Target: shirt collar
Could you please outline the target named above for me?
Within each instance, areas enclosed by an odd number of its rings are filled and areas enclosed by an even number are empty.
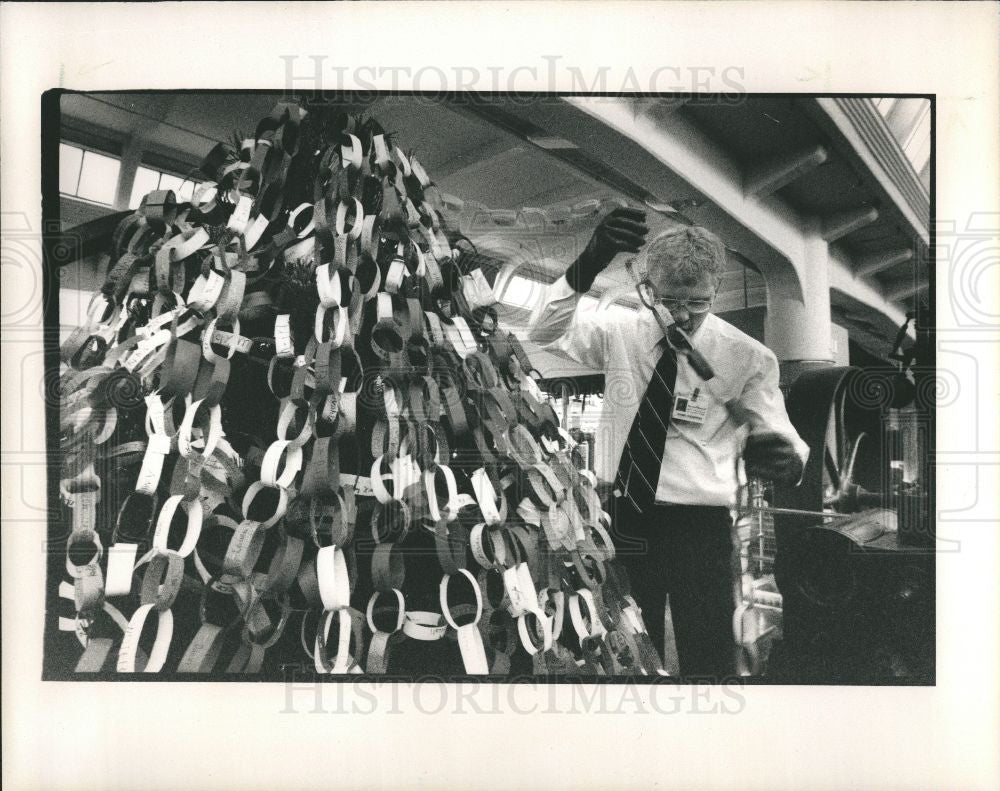
[[[714,313],[709,312],[705,319],[690,337],[693,342],[704,336],[711,335],[716,321],[718,320]]]

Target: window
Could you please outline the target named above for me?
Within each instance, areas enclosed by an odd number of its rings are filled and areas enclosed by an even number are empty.
[[[527,309],[533,309],[541,295],[544,286],[538,281],[513,274],[499,300],[506,304]]]
[[[59,175],[60,193],[92,202],[109,206],[114,204],[117,188],[120,164],[117,158],[65,143],[60,143],[60,170]]]
[[[172,174],[144,166],[138,166],[129,203],[130,208],[137,208],[146,194],[155,190],[173,190],[179,202],[190,201],[193,195],[194,189],[199,182],[179,177]]]

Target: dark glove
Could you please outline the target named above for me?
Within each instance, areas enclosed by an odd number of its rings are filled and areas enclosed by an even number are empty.
[[[779,434],[770,432],[752,435],[748,438],[743,455],[747,475],[783,483],[792,484],[796,483],[802,475],[803,467],[801,460],[791,443]]]
[[[608,213],[597,226],[586,248],[566,272],[567,281],[578,292],[585,293],[591,288],[596,277],[613,259],[620,252],[637,253],[645,242],[645,237],[649,229],[645,224],[646,212],[640,209],[620,207]]]

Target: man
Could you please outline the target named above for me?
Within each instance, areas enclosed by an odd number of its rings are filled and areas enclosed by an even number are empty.
[[[710,312],[726,260],[722,242],[703,227],[682,227],[664,232],[651,241],[643,254],[648,300],[667,325],[677,323],[716,373],[708,382],[698,376],[681,348],[683,339],[670,327],[667,338],[653,311],[643,307],[633,316],[612,318],[610,313],[576,313],[578,301],[617,253],[639,254],[648,234],[645,211],[620,207],[604,217],[583,253],[550,288],[532,315],[529,337],[539,344],[555,344],[581,363],[606,372],[604,414],[612,429],[605,437],[607,458],[614,460],[613,495],[609,503],[618,555],[629,572],[633,592],[654,645],[663,652],[665,601],[669,593],[680,671],[685,676],[725,677],[733,672],[733,552],[731,512],[738,486],[738,459],[742,455],[747,475],[790,482],[799,480],[809,450],[790,424],[778,386],[778,364],[771,350]],[[726,402],[751,418],[749,429],[733,416]]]

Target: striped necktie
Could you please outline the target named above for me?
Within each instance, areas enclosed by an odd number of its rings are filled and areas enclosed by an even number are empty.
[[[659,345],[663,352],[655,367],[645,393],[638,409],[622,452],[616,479],[616,487],[640,511],[653,504],[661,467],[665,442],[673,401],[673,393],[677,372],[676,351],[663,339]]]

